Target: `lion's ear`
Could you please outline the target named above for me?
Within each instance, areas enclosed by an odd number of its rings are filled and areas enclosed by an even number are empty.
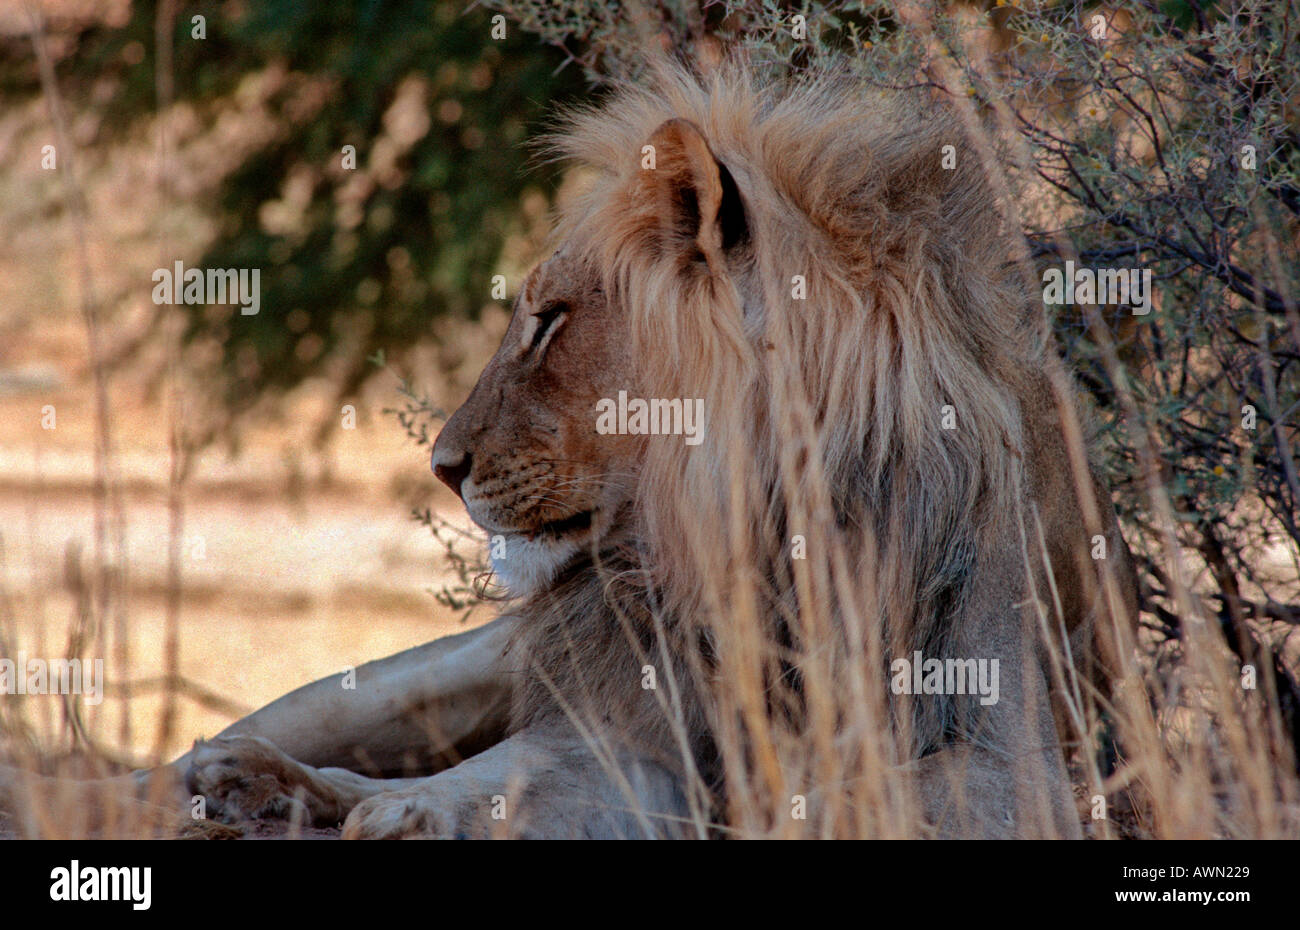
[[[713,267],[719,267],[727,251],[744,240],[748,235],[743,203],[737,186],[729,171],[714,155],[699,128],[687,119],[674,118],[663,123],[654,131],[643,150],[638,184],[644,196],[642,202],[657,220],[663,245],[692,254],[697,249]]]

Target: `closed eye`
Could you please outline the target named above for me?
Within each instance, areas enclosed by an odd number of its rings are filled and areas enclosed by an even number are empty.
[[[555,302],[547,305],[534,315],[534,329],[529,348],[529,352],[539,352],[568,315],[570,309],[568,305],[562,302]]]

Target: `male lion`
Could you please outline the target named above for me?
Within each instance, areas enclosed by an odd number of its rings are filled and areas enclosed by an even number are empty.
[[[876,835],[1080,836],[1061,744],[1082,738],[1080,696],[1121,669],[1135,611],[1132,567],[1104,487],[1080,454],[1076,412],[1049,345],[1041,302],[1026,293],[977,156],[943,108],[863,93],[836,77],[762,87],[746,67],[730,63],[701,78],[678,66],[659,68],[646,89],[624,88],[602,107],[572,114],[553,151],[589,168],[591,183],[560,220],[558,250],[523,283],[504,342],[434,445],[433,468],[493,540],[493,568],[515,600],[489,625],[358,669],[356,692],[318,681],[250,716],[173,764],[224,818],[283,816],[297,808],[319,823],[344,820],[344,836],[705,836],[714,828],[789,834],[791,797],[818,834],[852,833],[847,817]],[[966,668],[996,661],[997,693],[898,693],[883,670],[914,657]],[[915,804],[916,820],[898,827],[863,798]],[[699,400],[707,416],[697,436],[683,436],[681,412]],[[437,775],[373,779],[352,769],[397,774],[414,760]],[[624,414],[614,432],[596,426],[615,398]],[[651,423],[627,399],[662,399]],[[954,171],[940,166],[946,145],[958,152]]]

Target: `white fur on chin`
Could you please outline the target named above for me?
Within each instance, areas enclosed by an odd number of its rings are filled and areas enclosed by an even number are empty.
[[[537,593],[550,584],[559,572],[580,550],[578,542],[545,537],[530,540],[522,536],[507,535],[502,546],[490,546],[492,566],[498,582],[505,587],[512,597],[521,598]]]

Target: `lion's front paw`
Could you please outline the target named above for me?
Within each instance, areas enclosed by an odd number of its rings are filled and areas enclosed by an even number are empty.
[[[490,836],[486,818],[476,803],[423,787],[379,794],[362,802],[349,815],[343,826],[343,839],[480,839]]]
[[[210,816],[227,823],[257,819],[282,818],[317,824],[337,823],[342,815],[332,791],[315,776],[312,769],[297,762],[262,737],[234,736],[196,742],[190,766],[185,776],[190,791],[206,799]]]

